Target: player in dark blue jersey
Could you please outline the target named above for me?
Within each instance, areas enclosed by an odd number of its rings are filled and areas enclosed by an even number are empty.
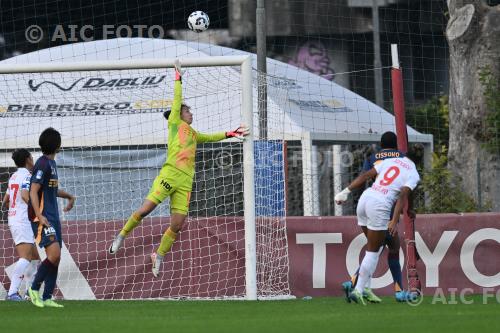
[[[387,233],[385,244],[388,248],[388,256],[387,254],[388,263],[394,283],[395,297],[398,302],[404,302],[413,295],[403,289],[401,267],[399,259],[400,240],[397,232],[392,236],[388,231]],[[404,157],[404,154],[398,150],[390,147],[397,147],[397,137],[394,135],[390,142],[382,143],[381,150],[373,154],[366,159],[363,164],[362,173],[366,172],[373,168],[373,166],[387,159],[392,158]],[[355,286],[358,278],[359,268],[349,281],[342,283],[342,287],[347,297]],[[366,288],[364,295],[368,301],[375,303],[381,302],[381,299],[373,293],[370,288]],[[366,227],[362,229],[366,236]],[[392,217],[394,208],[393,206],[391,213],[391,219]]]
[[[69,211],[74,205],[75,197],[58,188],[58,178],[55,157],[61,146],[61,137],[58,131],[52,128],[47,128],[40,135],[39,142],[43,155],[36,162],[32,173],[30,191],[30,199],[28,207],[28,214],[37,244],[45,249],[47,257],[41,264],[37,272],[32,285],[28,292],[32,303],[38,307],[64,307],[52,300],[52,296],[56,282],[61,253],[62,241],[61,226],[57,201],[57,196],[69,200],[63,211]],[[40,297],[39,290],[42,283],[45,283],[43,296]]]

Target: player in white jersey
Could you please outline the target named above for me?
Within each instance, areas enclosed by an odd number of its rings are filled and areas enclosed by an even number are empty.
[[[35,244],[31,223],[28,218],[29,186],[30,186],[31,171],[34,165],[33,159],[30,153],[25,149],[18,149],[13,152],[12,157],[18,169],[9,179],[7,191],[2,201],[2,207],[8,205],[8,223],[16,249],[19,258],[15,265],[11,280],[11,283],[6,300],[19,301],[23,300],[19,294],[19,288],[23,279],[25,279],[27,288],[31,285],[38,264],[40,260]]]
[[[386,159],[355,179],[348,187],[335,196],[336,203],[341,204],[346,201],[351,190],[363,186],[367,180],[377,177],[372,186],[364,191],[358,203],[357,212],[358,224],[363,228],[367,228],[366,233],[368,241],[366,253],[360,266],[358,280],[355,288],[348,297],[357,303],[365,304],[363,297],[363,291],[369,283],[377,265],[380,253],[383,247],[387,231],[394,235],[397,229],[397,224],[405,202],[420,180],[415,164],[405,156],[400,156]],[[393,132],[387,132],[382,135],[381,143],[383,147],[397,149],[397,138]],[[396,201],[394,212],[391,219],[391,209]]]

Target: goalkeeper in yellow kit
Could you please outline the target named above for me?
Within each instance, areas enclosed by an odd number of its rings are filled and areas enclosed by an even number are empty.
[[[168,122],[168,149],[167,158],[159,174],[154,181],[150,191],[141,207],[132,214],[120,232],[115,238],[109,249],[110,254],[115,254],[122,244],[126,236],[141,223],[142,219],[154,210],[158,204],[170,197],[171,216],[170,225],[163,235],[157,251],[150,256],[153,263],[152,270],[154,277],[159,276],[160,267],[164,256],[171,248],[187,217],[190,197],[195,169],[195,158],[197,143],[214,142],[229,138],[236,138],[242,140],[248,133],[248,129],[242,126],[233,131],[208,134],[199,133],[190,126],[193,120],[193,116],[188,105],[182,103],[182,74],[179,61],[176,59],[175,66],[174,98],[171,110],[165,112],[164,116]]]

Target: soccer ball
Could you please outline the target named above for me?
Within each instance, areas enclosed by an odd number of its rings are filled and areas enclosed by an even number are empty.
[[[209,26],[210,22],[208,15],[202,11],[195,11],[189,15],[187,22],[189,29],[193,31],[198,33],[207,30]]]

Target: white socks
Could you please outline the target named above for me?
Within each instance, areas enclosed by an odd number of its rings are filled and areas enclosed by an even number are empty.
[[[158,268],[160,266],[163,260],[164,256],[160,255],[161,254],[156,253],[156,257],[155,261]]]
[[[355,288],[361,293],[364,291],[364,288],[371,284],[370,281],[373,274],[377,266],[378,261],[379,257],[379,252],[372,252],[366,251],[362,262],[360,267],[357,284]]]
[[[377,254],[377,262],[378,264],[378,259],[382,253],[385,247],[385,245],[384,245],[382,246],[381,246]],[[365,288],[371,289],[371,285],[372,279],[370,278],[367,283],[366,282]],[[375,264],[375,267],[373,273],[372,271],[372,276],[373,274],[376,269],[377,264]]]
[[[40,260],[32,260],[24,275],[26,276],[24,276],[26,283],[26,291],[30,288],[33,282],[39,263],[40,265]]]
[[[24,277],[24,274],[30,263],[31,262],[26,259],[22,258],[20,258],[17,262],[15,266],[13,274],[11,279],[11,283],[8,294],[9,296],[14,294],[18,292],[19,287]]]

